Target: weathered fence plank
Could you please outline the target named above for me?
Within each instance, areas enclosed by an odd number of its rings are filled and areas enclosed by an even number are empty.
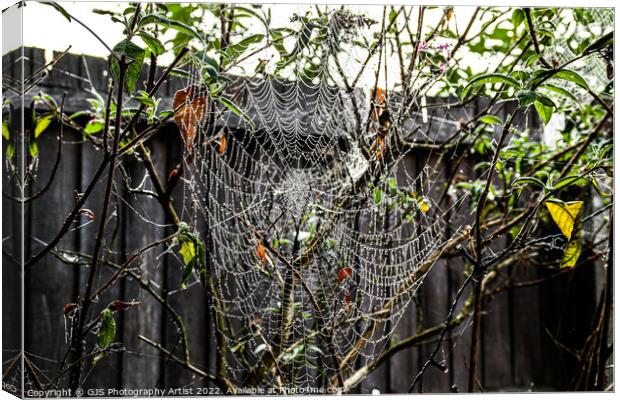
[[[146,289],[133,279],[125,281],[123,300],[141,302],[123,314],[124,336],[129,353],[123,357],[123,371],[136,371],[129,374],[123,374],[123,383],[125,387],[162,387],[162,369],[161,352],[139,339],[139,334],[158,343],[163,343],[164,310],[162,304],[149,294]],[[162,225],[166,223],[163,209],[153,198],[140,194],[126,194],[127,201],[124,205],[125,225],[125,253],[129,257],[142,248],[164,237],[165,229]],[[165,263],[164,257],[158,257],[166,248],[167,244],[163,244],[142,255],[132,266],[135,272],[145,284],[159,296],[165,297],[164,277]],[[139,168],[140,161],[133,160],[128,171],[131,188],[138,188],[144,181],[144,189],[153,191],[153,186],[143,170]],[[155,146],[151,155],[160,167],[162,156],[161,152],[163,145]],[[157,225],[150,225],[145,219]]]
[[[74,302],[75,279],[76,267],[68,266],[58,259],[56,255],[49,253],[41,261],[25,272],[25,351],[43,358],[34,362],[42,369],[56,371],[60,366],[47,360],[62,360],[68,347],[63,313],[65,304]],[[28,203],[31,238],[31,254],[37,253],[55,236],[74,200],[73,189],[79,186],[77,170],[80,145],[64,144],[62,149],[63,155],[53,181],[49,190],[45,191],[40,197]],[[35,184],[31,186],[30,197],[41,193],[51,178],[53,169],[57,158],[58,140],[53,132],[39,138],[38,143],[40,154],[39,165]],[[58,243],[57,248],[72,251],[76,250],[77,232],[70,232]],[[71,326],[67,318],[67,329]]]

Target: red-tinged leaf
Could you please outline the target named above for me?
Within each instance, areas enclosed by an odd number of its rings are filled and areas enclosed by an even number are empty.
[[[141,304],[140,302],[133,302],[135,301],[128,302],[119,300],[115,300],[107,307],[112,311],[123,311],[133,306]]]
[[[340,283],[344,281],[346,279],[352,276],[352,268],[350,267],[346,267],[341,269],[338,271],[338,279]]]
[[[64,305],[63,309],[64,315],[66,315],[77,309],[78,305],[79,304],[73,303],[68,303]]]
[[[174,169],[170,171],[168,178],[170,179],[176,177],[178,174],[178,168],[174,168]]]
[[[178,126],[188,151],[192,148],[199,124],[203,121],[205,116],[208,102],[206,96],[198,93],[198,88],[192,85],[175,93],[173,100],[173,108],[176,112],[174,118]]]
[[[95,220],[96,218],[95,214],[89,209],[81,208],[79,211],[79,213],[85,215],[91,220]]]
[[[344,302],[346,306],[347,304],[347,307],[350,303],[350,295],[348,292],[344,294]]]
[[[375,123],[379,123],[379,117],[382,113],[385,106],[385,92],[381,87],[377,87],[373,97],[373,101],[374,107],[371,116],[372,121]]]

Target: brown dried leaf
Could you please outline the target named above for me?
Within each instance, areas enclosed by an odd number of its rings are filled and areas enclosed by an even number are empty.
[[[175,121],[178,126],[188,151],[192,148],[196,135],[199,124],[204,120],[208,102],[205,94],[198,94],[198,88],[193,85],[186,88],[178,90],[175,94],[173,100],[173,109],[177,111],[174,117]]]
[[[226,152],[227,146],[227,138],[225,134],[223,134],[220,139],[219,141],[219,145],[217,149],[218,154],[222,154]]]
[[[268,262],[267,261],[267,257],[266,250],[265,246],[260,243],[257,242],[256,256],[264,263]]]

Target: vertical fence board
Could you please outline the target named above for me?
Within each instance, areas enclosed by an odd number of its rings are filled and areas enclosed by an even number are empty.
[[[196,275],[190,278],[188,289],[181,289],[180,285],[184,268],[177,250],[174,255],[170,254],[167,257],[167,269],[166,284],[169,291],[173,293],[169,297],[170,304],[182,318],[186,330],[192,364],[201,369],[212,372],[209,368],[208,351],[210,333],[207,324],[209,319],[207,303],[206,290]],[[160,137],[164,144],[162,156],[162,180],[166,179],[169,174],[178,164],[181,160],[183,143],[177,132],[171,131],[165,131]],[[171,388],[185,387],[202,388],[207,387],[208,383],[202,378],[188,371],[178,364],[170,363],[166,368],[166,385]],[[168,316],[165,327],[167,347],[172,348],[179,339],[179,332]],[[181,200],[186,192],[182,185],[178,185],[173,192],[172,197],[176,200],[174,204],[177,215],[183,219],[183,205]],[[180,345],[176,345],[176,353],[180,358],[184,358]],[[197,221],[184,221],[190,224],[199,222]]]
[[[33,355],[32,361],[37,367],[53,373],[57,371],[58,365],[47,360],[61,360],[68,347],[65,341],[65,329],[63,309],[65,304],[73,302],[74,277],[77,267],[65,264],[49,252],[42,260],[26,272],[25,277],[26,292],[25,325],[25,350]],[[51,240],[55,237],[68,212],[74,204],[73,190],[78,186],[75,173],[78,163],[79,145],[65,143],[62,150],[63,154],[51,187],[38,198],[30,203],[31,221],[31,234],[28,238],[32,246],[32,254],[36,254]],[[35,183],[32,187],[31,195],[40,193],[50,179],[57,156],[58,142],[56,136],[58,132],[50,129],[38,138],[39,156],[39,166]],[[55,247],[60,250],[76,251],[76,232],[69,232]],[[68,135],[73,139],[76,135]]]
[[[102,208],[108,175],[107,170],[100,178],[92,193],[85,203],[83,208],[90,210],[96,218],[91,221],[86,214],[79,217],[80,229],[80,251],[91,259],[93,255],[98,231],[103,218],[107,219],[106,228],[103,240],[104,245],[101,250],[91,289],[93,294],[105,283],[110,279],[114,271],[104,265],[106,260],[118,262],[119,241],[122,241],[120,221],[112,216],[119,213],[120,202],[118,197],[119,179],[117,174],[111,197],[108,214],[104,217]],[[118,387],[120,383],[121,369],[121,357],[119,353],[113,352],[93,366],[92,358],[88,359],[84,367],[85,386],[94,388],[107,387]],[[103,151],[95,149],[89,142],[85,141],[82,147],[81,190],[85,190],[94,175],[102,159]],[[94,299],[87,318],[93,318],[109,305],[111,301],[121,298],[120,285],[115,285]],[[79,282],[79,289],[80,297],[84,296],[87,289],[91,268],[87,266],[80,269]],[[86,346],[86,352],[91,352],[96,342],[96,335],[90,334]],[[108,247],[112,248],[113,253],[108,253],[104,249]],[[114,318],[118,323],[118,314]],[[115,342],[119,339],[117,335]]]
[[[161,359],[163,353],[139,339],[139,334],[157,343],[163,344],[162,330],[164,313],[162,304],[137,282],[133,279],[125,282],[124,301],[139,301],[140,304],[124,313],[124,342],[130,352],[123,357],[123,385],[132,388],[153,388],[162,386]],[[141,194],[130,194],[125,209],[125,252],[129,257],[141,249],[165,236],[165,228],[161,227],[165,222],[164,212],[157,199]],[[163,275],[165,264],[164,257],[159,256],[166,250],[168,242],[154,248],[142,255],[132,266],[143,282],[157,295],[164,298]],[[131,188],[137,188],[144,181],[144,189],[153,191],[153,187],[148,177],[140,166],[140,162],[136,160],[130,164],[129,174]],[[161,146],[157,146],[156,150],[150,154],[156,163],[161,163]],[[157,224],[153,226],[149,222]]]

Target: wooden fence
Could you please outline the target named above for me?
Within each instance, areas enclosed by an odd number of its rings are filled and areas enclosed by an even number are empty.
[[[596,302],[597,279],[593,268],[580,268],[574,272],[538,285],[503,291],[484,303],[481,358],[479,376],[481,387],[487,391],[566,390],[575,360],[553,344],[556,340],[569,346],[581,346],[587,333]],[[71,254],[50,254],[23,275],[24,293],[23,316],[20,303],[21,271],[19,260],[21,221],[20,205],[5,196],[3,200],[3,368],[5,383],[19,370],[18,366],[9,371],[10,361],[21,351],[20,322],[23,318],[24,336],[23,350],[32,367],[26,366],[26,388],[37,386],[36,380],[56,375],[67,347],[63,309],[84,286],[88,268],[69,266],[58,258]],[[122,342],[127,351],[116,353],[86,368],[86,386],[93,388],[152,388],[201,387],[208,384],[138,339],[138,335],[149,337],[172,351],[179,352],[178,337],[169,312],[133,280],[127,279],[98,299],[101,306],[113,300],[140,300],[142,304],[119,315],[117,341]],[[75,191],[81,192],[92,177],[102,155],[87,142],[83,143],[73,131],[65,130],[63,153],[53,185],[40,198],[25,204],[23,232],[25,260],[37,253],[56,233],[75,201]],[[183,319],[188,333],[192,360],[201,368],[214,371],[216,350],[205,291],[198,284],[178,293],[182,267],[169,254],[156,258],[162,248],[143,257],[143,276],[162,297],[167,298]],[[463,260],[454,257],[437,263],[424,281],[416,303],[412,302],[395,332],[400,339],[444,321],[455,293],[463,281]],[[163,210],[155,200],[136,202],[134,196],[118,192],[122,199],[114,211],[120,217],[106,239],[115,252],[111,261],[121,261],[138,249],[170,232]],[[58,100],[67,91],[67,111],[83,109],[91,80],[98,91],[106,92],[105,60],[67,54],[31,92],[30,96],[42,90]],[[424,392],[464,391],[467,386],[470,321],[466,320],[450,333],[439,355],[447,360],[447,373],[432,368],[424,377],[422,387]],[[356,391],[365,394],[375,388],[383,392],[405,392],[435,344],[431,342],[397,353],[375,371]],[[148,144],[157,169],[163,177],[176,165],[181,149],[175,126],[163,128]],[[56,161],[58,128],[54,126],[39,138],[40,155],[35,184],[30,189],[30,194],[37,193],[47,181]],[[87,225],[66,235],[56,249],[91,254],[96,225],[83,216],[79,221]],[[551,271],[514,264],[508,270],[518,282],[550,276]],[[23,61],[24,75],[28,76],[45,63],[43,50],[26,47]],[[4,74],[19,80],[21,72],[20,53],[16,51],[3,56]],[[84,206],[98,216],[103,189],[100,184]],[[422,167],[423,154],[408,156],[404,166],[412,172]],[[3,190],[10,195],[17,195],[4,161]],[[173,79],[159,91],[168,101],[181,83]],[[137,162],[126,171],[135,184],[142,180],[143,173]],[[137,206],[144,217],[162,227],[154,227],[130,211]],[[468,215],[453,215],[451,222],[457,225]],[[102,283],[113,272],[104,270],[98,278]],[[20,108],[17,101],[14,115],[18,115]],[[26,116],[31,111],[26,98]],[[477,105],[473,104],[468,113],[475,112]],[[19,129],[19,122],[13,121],[13,128]],[[449,162],[444,167],[451,170]]]

